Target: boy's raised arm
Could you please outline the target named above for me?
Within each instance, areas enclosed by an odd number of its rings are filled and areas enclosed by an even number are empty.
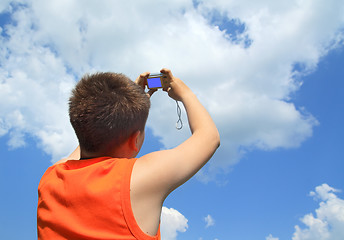
[[[174,149],[155,152],[146,155],[140,158],[136,163],[134,167],[135,179],[134,183],[139,183],[133,186],[140,194],[140,186],[143,195],[147,194],[159,199],[163,202],[169,193],[192,177],[196,173],[197,173],[212,156],[220,144],[220,137],[217,129],[212,119],[209,114],[199,101],[196,96],[180,79],[173,76],[170,70],[162,68],[161,72],[166,74],[170,83],[168,88],[164,89],[170,97],[183,103],[187,113],[192,136]]]

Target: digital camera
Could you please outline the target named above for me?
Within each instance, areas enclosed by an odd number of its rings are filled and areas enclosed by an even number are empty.
[[[161,73],[153,73],[149,75],[147,79],[147,84],[149,89],[155,89],[164,88],[167,84],[167,79],[166,75],[165,75]]]

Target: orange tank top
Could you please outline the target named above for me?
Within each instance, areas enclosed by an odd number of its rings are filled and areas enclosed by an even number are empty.
[[[104,157],[100,158],[87,160],[73,160],[52,166],[44,174],[39,184],[38,190],[39,200],[38,198],[37,219],[38,239],[43,240],[47,239],[51,240],[68,239],[125,239],[156,240],[160,240],[160,229],[155,237],[150,236],[144,233],[137,224],[132,211],[130,199],[130,182],[132,170],[136,159],[117,159]]]

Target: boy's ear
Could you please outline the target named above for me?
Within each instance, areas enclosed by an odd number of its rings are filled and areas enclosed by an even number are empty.
[[[132,134],[131,135],[129,138],[129,147],[136,152],[140,151],[139,150],[139,136],[141,132],[141,131],[138,130],[136,131]]]

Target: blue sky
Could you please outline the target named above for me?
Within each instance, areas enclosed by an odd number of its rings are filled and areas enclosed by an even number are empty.
[[[0,5],[0,177],[1,201],[0,232],[3,239],[36,239],[36,227],[37,185],[46,168],[75,148],[76,140],[68,123],[67,104],[70,89],[84,73],[98,70],[123,72],[132,78],[145,71],[157,72],[161,67],[169,67],[193,89],[213,117],[220,131],[222,142],[220,149],[200,173],[170,195],[164,205],[162,229],[166,240],[181,239],[294,240],[342,239],[344,226],[343,126],[344,52],[344,4],[340,1],[260,1],[235,3],[231,1],[177,1],[169,3],[162,1],[136,1],[117,4],[103,1],[96,5],[79,1],[32,1],[3,1]],[[189,136],[184,109],[183,113],[184,129],[178,132],[174,127],[177,119],[175,103],[166,97],[162,91],[152,96],[152,108],[147,126],[146,139],[141,154],[175,146]]]

